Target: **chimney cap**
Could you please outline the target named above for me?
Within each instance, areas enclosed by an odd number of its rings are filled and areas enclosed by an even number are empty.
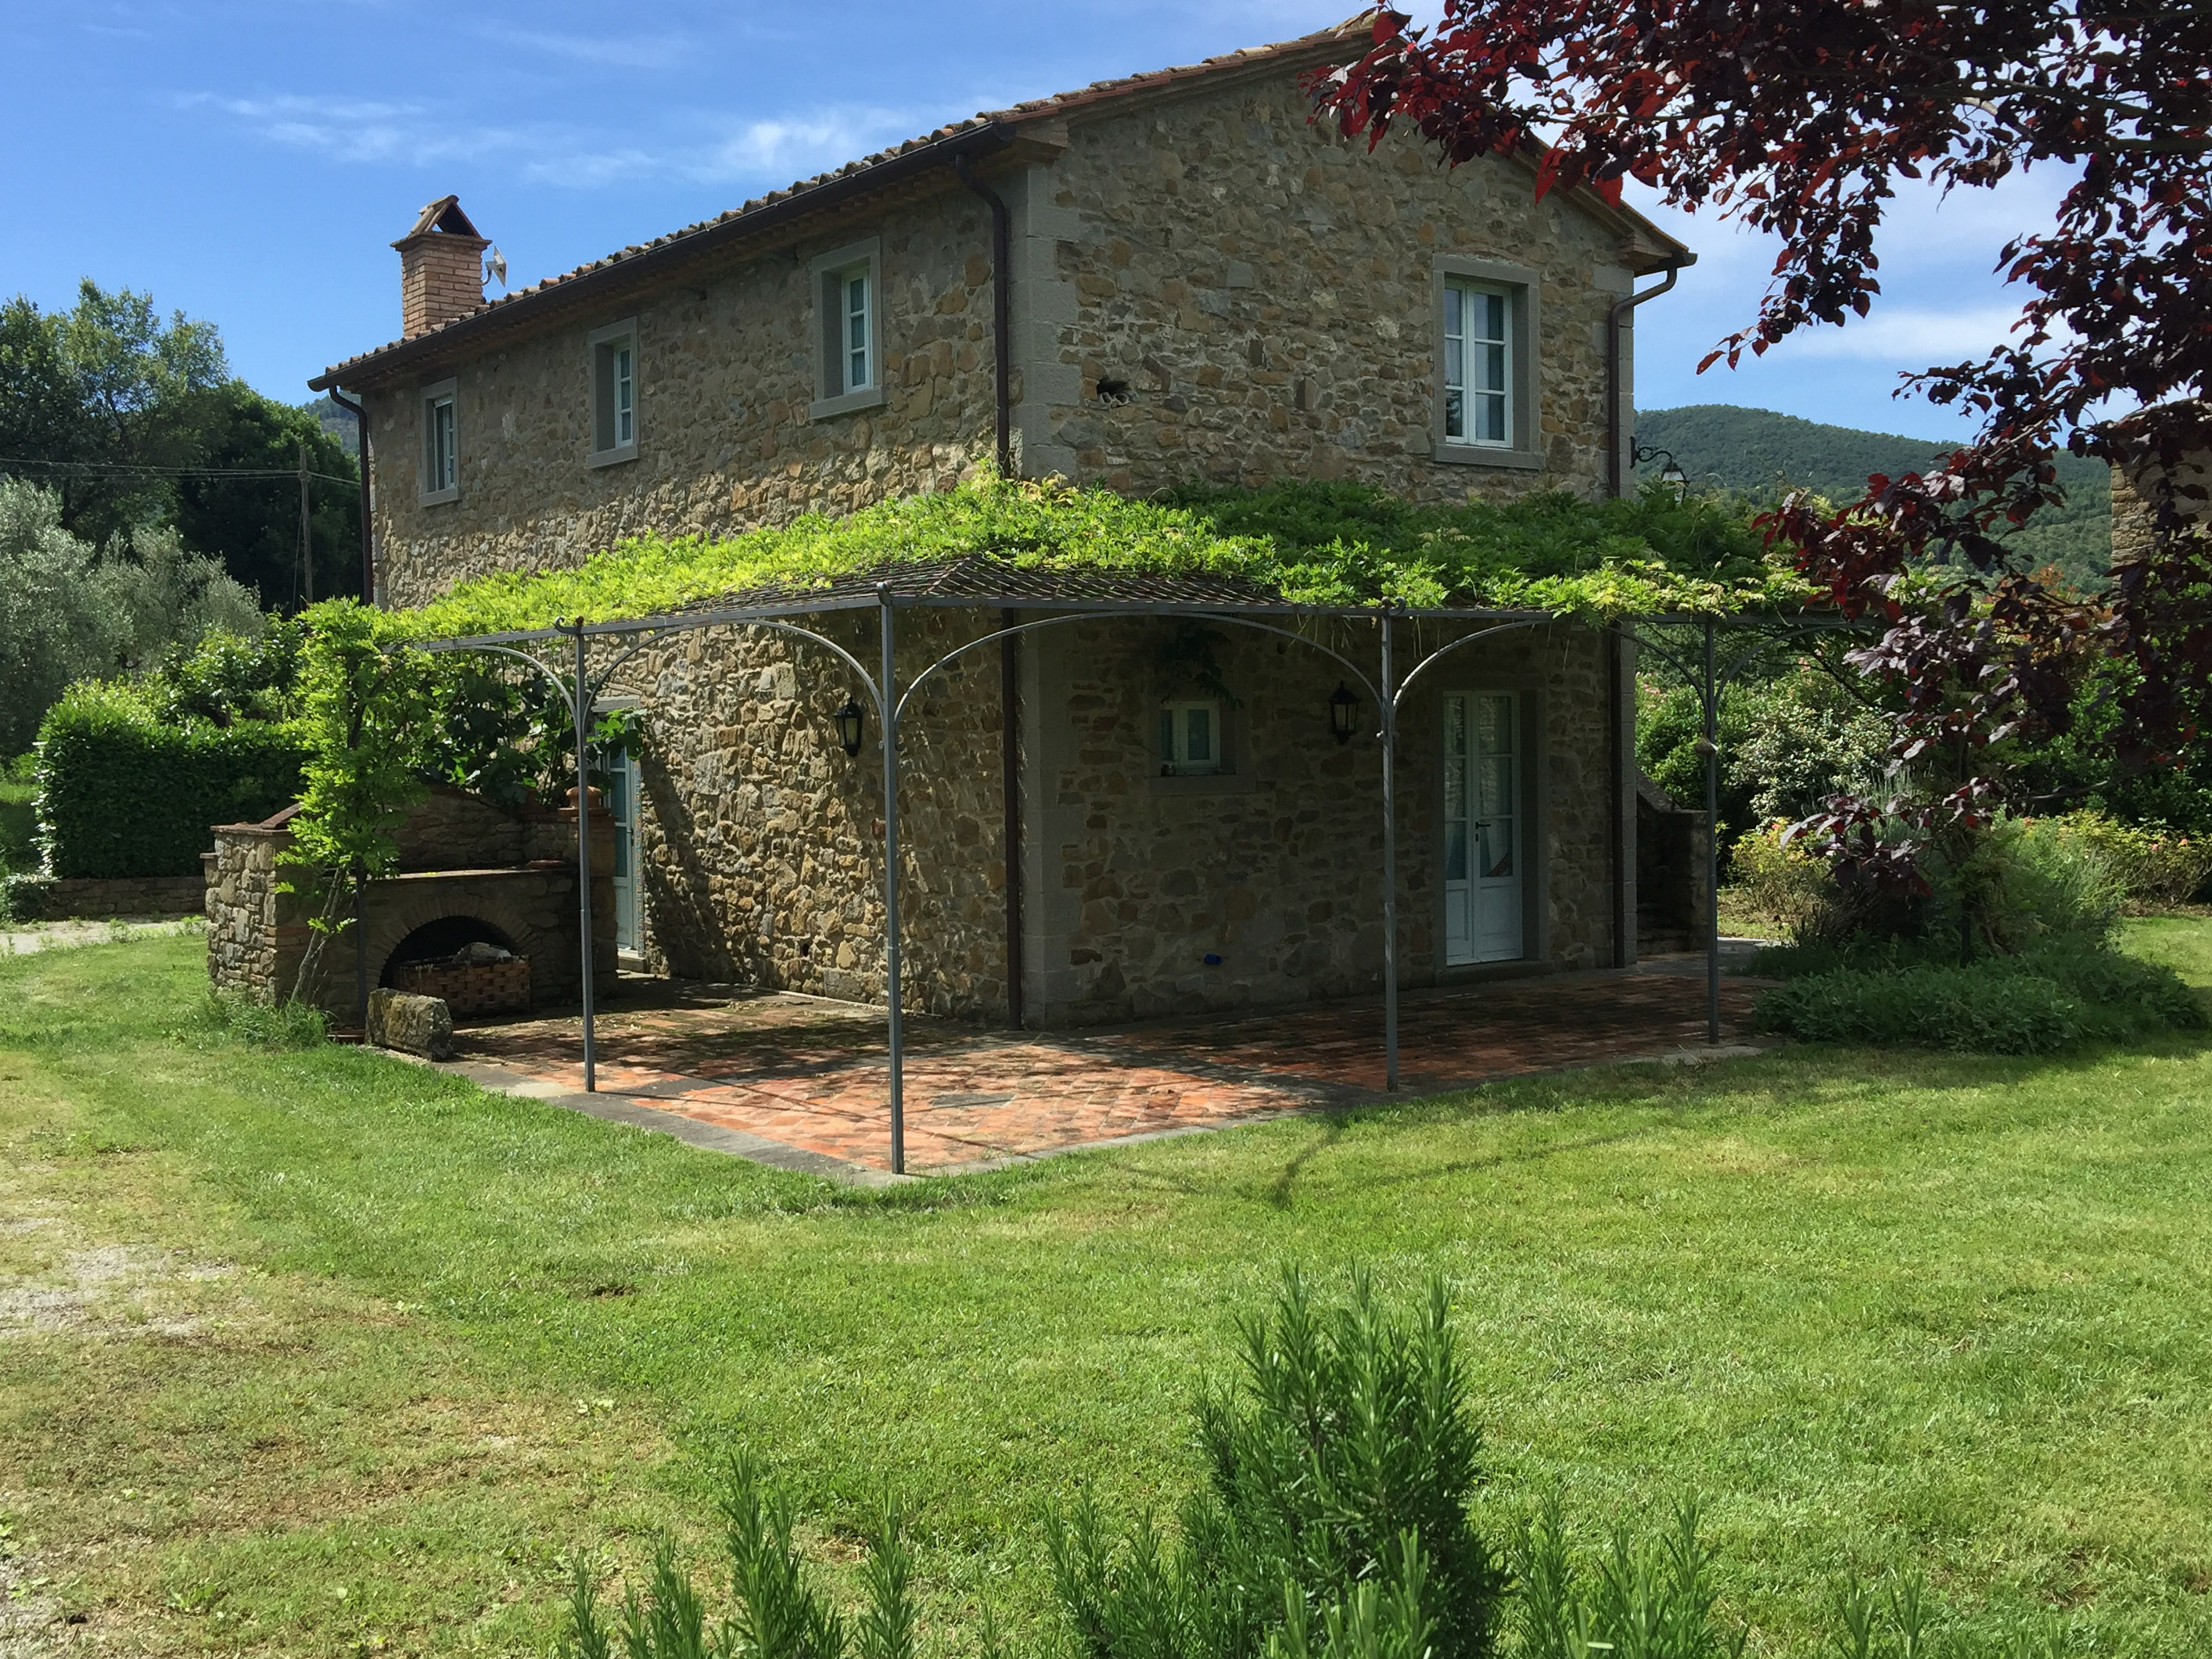
[[[457,195],[447,195],[422,207],[415,225],[406,234],[391,246],[402,249],[421,239],[436,235],[472,240],[483,246],[489,240],[483,236],[459,205]]]

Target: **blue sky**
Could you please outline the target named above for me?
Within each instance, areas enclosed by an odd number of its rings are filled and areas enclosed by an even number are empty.
[[[1302,33],[1341,17],[1350,0],[848,0],[839,8],[450,0],[74,0],[61,5],[0,0],[9,61],[0,141],[15,161],[0,184],[0,291],[65,306],[80,276],[133,288],[221,325],[235,370],[268,394],[300,401],[311,374],[397,333],[398,261],[389,247],[423,202],[454,191],[524,284],[978,109]],[[1754,404],[1840,423],[1940,436],[1964,432],[1957,416],[1890,397],[1899,370],[1972,356],[1998,340],[2012,313],[1989,269],[2006,234],[2045,221],[2059,181],[2041,179],[1949,204],[1911,200],[1883,251],[1884,296],[1869,321],[1790,344],[1739,372],[1692,370],[1716,338],[1753,313],[1774,251],[1711,220],[1664,220],[1702,254],[1679,289],[1639,318],[1639,403],[1650,409],[1698,401]]]

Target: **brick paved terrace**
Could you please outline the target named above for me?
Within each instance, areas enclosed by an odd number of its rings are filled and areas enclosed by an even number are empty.
[[[1382,1007],[1377,999],[1067,1032],[1016,1032],[908,1016],[905,1079],[907,1170],[943,1174],[1137,1137],[1215,1127],[1293,1112],[1355,1107],[1383,1099]],[[636,981],[597,1019],[598,1088],[608,1105],[624,1102],[742,1135],[758,1155],[796,1154],[803,1166],[889,1170],[889,1112],[882,1010],[789,994]],[[1537,978],[1407,994],[1401,1003],[1401,1098],[1551,1070],[1705,1050],[1705,992],[1700,958],[1667,960],[1639,970]],[[495,1086],[507,1078],[538,1093],[581,1091],[580,1021],[574,1016],[466,1027],[459,1035],[459,1064]],[[1723,983],[1724,1042],[1747,1036],[1753,987]]]

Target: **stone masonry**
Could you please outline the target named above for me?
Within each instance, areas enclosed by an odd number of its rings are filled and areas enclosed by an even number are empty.
[[[1446,171],[1417,143],[1347,143],[1311,124],[1297,76],[1324,48],[1010,114],[1020,140],[977,167],[1011,210],[1011,370],[1016,470],[1146,493],[1193,479],[1355,478],[1425,501],[1606,487],[1605,318],[1635,278],[1672,258],[1654,228],[1583,193],[1536,199],[1528,170],[1495,157]],[[332,377],[368,399],[376,459],[375,530],[385,601],[418,604],[477,574],[568,567],[631,533],[726,533],[949,486],[991,453],[994,434],[991,221],[983,204],[943,165],[808,213],[763,218],[758,234],[665,276],[526,299],[536,319]],[[1152,750],[1164,622],[1117,617],[1043,630],[1020,647],[1024,999],[1033,1024],[1259,1006],[1371,990],[1381,982],[1379,757],[1371,738],[1338,747],[1324,726],[1336,665],[1300,645],[1232,628],[1221,647],[1233,765],[1224,777],[1162,778]],[[855,687],[833,656],[787,637],[726,627],[679,635],[641,653],[611,690],[638,697],[646,729],[641,890],[647,961],[660,970],[863,1000],[883,995],[879,731],[855,758],[839,749],[828,716]],[[1452,977],[1441,963],[1439,696],[1450,688],[1510,687],[1524,693],[1524,846],[1537,856],[1520,970],[1609,962],[1620,915],[1634,915],[1633,792],[1613,770],[1619,672],[1599,635],[1566,623],[1487,641],[1438,667],[1402,711],[1399,744],[1401,974],[1413,985]],[[912,1006],[1000,1018],[1009,1001],[998,647],[974,652],[914,699],[902,746],[903,931]],[[1530,325],[1515,346],[1530,386],[1511,453],[1438,446],[1439,283],[1445,270],[1516,284]],[[811,260],[862,245],[878,260],[882,397],[872,406],[815,417],[820,329]],[[590,337],[623,323],[636,331],[636,459],[592,465]],[[421,386],[455,381],[459,499],[420,503]],[[902,611],[902,676],[995,624],[991,612]],[[875,617],[818,617],[820,629],[872,663]],[[1361,662],[1376,648],[1364,623],[1326,636]]]
[[[580,987],[574,811],[512,813],[455,791],[440,790],[416,808],[402,832],[400,871],[368,890],[365,933],[370,985],[380,983],[396,949],[418,928],[456,917],[481,922],[531,963],[532,1001],[543,1006],[573,1000]],[[293,995],[312,936],[310,896],[281,890],[302,874],[283,861],[291,840],[289,808],[262,823],[217,826],[215,851],[207,856],[208,967],[213,985],[270,1000]],[[611,988],[616,969],[611,826],[603,811],[595,811],[593,905],[595,983]],[[300,994],[343,1019],[356,1012],[355,945],[349,931],[325,949],[317,978]],[[475,862],[487,854],[511,851],[512,862]]]
[[[1382,963],[1380,752],[1370,736],[1341,746],[1328,735],[1328,698],[1340,677],[1337,665],[1303,644],[1224,626],[1218,660],[1236,702],[1225,712],[1226,775],[1161,777],[1153,738],[1159,701],[1188,692],[1158,667],[1171,622],[1116,617],[1075,621],[1032,635],[1021,651],[1024,1000],[1031,1025],[1071,1024],[1352,994],[1379,988]],[[865,1000],[884,994],[879,732],[852,759],[838,748],[829,716],[851,687],[827,653],[748,630],[716,628],[641,654],[625,683],[645,707],[645,879],[648,964],[659,971]],[[1399,845],[1401,976],[1409,986],[1536,967],[1590,968],[1613,960],[1607,647],[1595,631],[1561,623],[1490,638],[1441,663],[1400,712]],[[1000,1019],[1007,1006],[998,647],[985,646],[914,699],[902,742],[902,932],[910,1006],[939,1014]],[[1522,964],[1448,969],[1442,962],[1440,697],[1446,690],[1515,689],[1524,694],[1523,830],[1536,870]],[[994,624],[988,612],[902,611],[902,678]],[[830,616],[815,623],[861,656],[876,622]],[[1370,628],[1320,635],[1356,661],[1374,652]]]
[[[1036,160],[991,172],[1012,214],[1012,373],[1018,469],[1144,492],[1202,476],[1231,481],[1295,476],[1364,478],[1417,499],[1452,500],[1546,487],[1594,493],[1605,477],[1602,342],[1606,311],[1650,255],[1633,222],[1586,198],[1557,194],[1537,204],[1528,169],[1495,158],[1445,172],[1419,145],[1393,139],[1374,154],[1311,125],[1293,70],[1275,66],[1068,123]],[[818,216],[721,270],[550,319],[541,330],[421,374],[456,380],[459,499],[417,504],[421,411],[415,380],[368,387],[377,465],[376,532],[387,599],[413,605],[487,570],[568,566],[636,532],[724,533],[948,485],[991,450],[993,363],[988,216],[949,172],[892,198]],[[1529,273],[1537,320],[1535,434],[1517,457],[1434,459],[1438,259],[1503,261]],[[807,261],[820,252],[872,239],[880,245],[884,402],[872,409],[811,420],[818,333]],[[634,317],[638,331],[637,459],[590,466],[588,333]]]

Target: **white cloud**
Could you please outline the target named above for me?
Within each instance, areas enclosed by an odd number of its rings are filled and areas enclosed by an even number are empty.
[[[256,98],[234,98],[199,93],[179,100],[185,107],[211,107],[234,118],[264,140],[292,148],[316,151],[348,162],[476,161],[519,148],[526,136],[511,129],[454,124],[422,103],[282,94]]]
[[[667,35],[655,37],[590,36],[485,25],[476,31],[481,38],[492,42],[592,66],[653,70],[674,68],[685,60],[692,49],[690,42],[681,36]]]
[[[1879,301],[1868,317],[1854,319],[1841,327],[1820,326],[1796,332],[1768,353],[1771,359],[1785,362],[1789,356],[1904,364],[1911,368],[1978,359],[2010,337],[2008,331],[2019,315],[2017,306],[1990,305],[1933,309],[1907,306],[1883,307]]]

